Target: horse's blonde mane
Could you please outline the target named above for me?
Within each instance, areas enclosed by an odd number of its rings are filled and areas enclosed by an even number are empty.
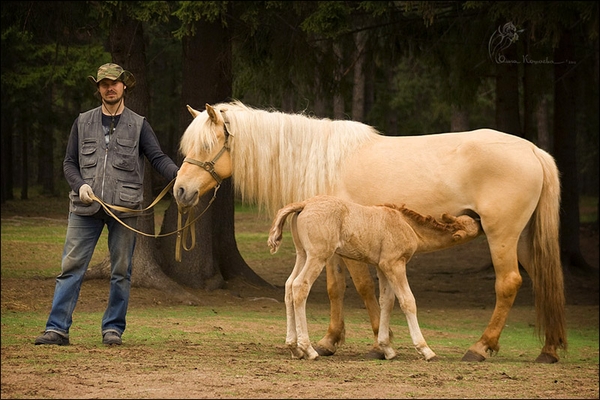
[[[238,101],[227,103],[221,103],[212,107],[220,111],[228,125],[231,136],[230,142],[233,172],[232,177],[235,189],[244,202],[255,203],[272,215],[281,207],[289,203],[301,201],[319,194],[330,194],[334,189],[339,178],[341,162],[353,151],[366,142],[379,135],[374,128],[355,121],[320,119],[302,114],[292,114],[269,110],[262,110],[249,107]],[[191,149],[203,151],[209,150],[216,142],[215,134],[210,128],[211,124],[206,112],[202,112],[190,125],[181,139],[180,148],[184,155]]]

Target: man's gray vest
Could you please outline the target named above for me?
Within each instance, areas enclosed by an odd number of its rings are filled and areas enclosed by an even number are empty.
[[[108,146],[105,145],[105,135],[102,123],[102,115],[101,106],[80,114],[78,119],[79,151],[79,164],[82,177],[92,188],[95,195],[107,204],[136,209],[140,209],[143,199],[144,157],[140,152],[140,136],[144,118],[129,109],[125,108],[114,131],[110,136]],[[85,205],[79,199],[78,193],[70,192],[70,211],[79,215],[92,215],[100,209],[101,205],[95,200],[91,205]],[[123,217],[136,215],[136,213],[124,213],[111,210],[116,216]]]

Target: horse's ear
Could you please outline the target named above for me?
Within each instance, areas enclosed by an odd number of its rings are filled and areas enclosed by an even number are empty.
[[[456,217],[452,215],[445,213],[443,214],[442,215],[442,221],[446,222],[447,223],[452,223],[456,221]]]
[[[187,104],[187,108],[190,113],[193,117],[194,119],[198,114],[199,116],[200,112],[194,109],[188,105]]]
[[[453,235],[453,237],[454,241],[458,241],[463,239],[468,236],[466,231],[461,229],[461,230],[456,231]]]
[[[210,105],[207,103],[205,104],[206,110],[211,120],[214,124],[217,124],[219,121],[216,110]]]

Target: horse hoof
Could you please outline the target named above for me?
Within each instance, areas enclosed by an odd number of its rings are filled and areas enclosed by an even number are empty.
[[[480,362],[485,361],[486,358],[483,356],[470,350],[468,350],[463,357],[461,361],[472,362]]]
[[[375,349],[371,349],[366,355],[365,357],[368,359],[373,359],[382,360],[386,360],[385,355],[381,350]]]
[[[319,356],[323,356],[327,357],[328,356],[332,356],[334,353],[334,351],[329,350],[325,348],[318,346],[313,346],[316,352],[317,352]]]
[[[440,359],[437,355],[433,357],[425,361],[430,362],[435,362],[440,361]]]
[[[558,358],[548,353],[546,353],[542,352],[536,359],[535,362],[540,363],[546,363],[550,364],[558,362]]]

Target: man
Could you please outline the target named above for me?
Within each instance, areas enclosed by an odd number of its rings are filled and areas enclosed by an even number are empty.
[[[133,209],[140,209],[143,200],[144,156],[148,159],[153,167],[170,182],[176,177],[179,168],[161,149],[155,133],[145,118],[125,107],[125,94],[135,87],[134,75],[115,63],[107,63],[99,67],[96,78],[88,77],[97,89],[101,102],[100,106],[79,115],[72,127],[63,164],[63,171],[71,188],[68,224],[62,259],[61,272],[57,277],[52,307],[43,334],[35,339],[35,345],[68,345],[73,312],[77,302],[84,276],[105,224],[108,229],[108,244],[111,266],[111,274],[108,304],[101,322],[102,343],[108,345],[122,345],[121,337],[126,327],[126,314],[129,301],[133,254],[136,240],[136,233],[105,212],[95,197],[108,204]],[[131,228],[136,229],[136,212],[120,211],[114,214]]]

